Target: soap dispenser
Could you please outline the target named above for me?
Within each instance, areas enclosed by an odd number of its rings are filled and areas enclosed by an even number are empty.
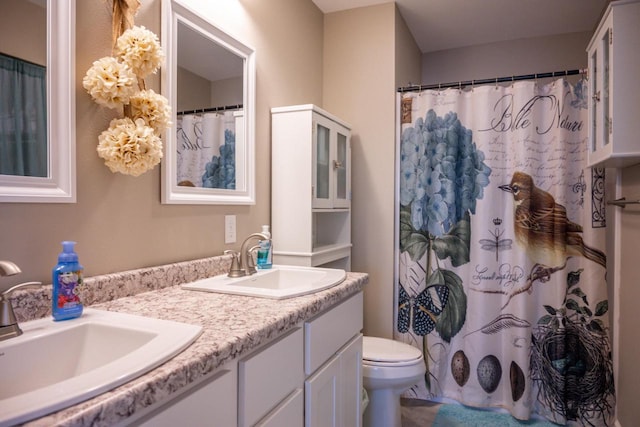
[[[83,268],[78,261],[78,256],[74,250],[76,242],[68,241],[62,241],[63,251],[58,257],[58,263],[53,270],[52,275],[52,313],[54,320],[63,320],[75,318],[81,316],[83,310],[83,306],[78,295],[79,286],[82,284],[82,274]]]
[[[262,234],[263,234],[269,237],[269,240],[262,240],[259,242],[257,262],[256,268],[260,269],[270,269],[272,266],[272,249],[271,234],[269,230],[269,225],[262,225]]]

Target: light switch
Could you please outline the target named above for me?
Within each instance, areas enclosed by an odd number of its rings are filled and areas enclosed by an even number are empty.
[[[225,244],[236,243],[236,215],[225,215]]]

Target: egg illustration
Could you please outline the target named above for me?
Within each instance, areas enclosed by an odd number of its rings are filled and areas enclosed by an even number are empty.
[[[477,373],[478,381],[482,388],[488,393],[494,392],[497,388],[501,379],[502,373],[502,368],[497,357],[493,355],[486,355],[479,363],[477,367]]]
[[[514,361],[512,361],[510,367],[510,379],[512,398],[514,402],[520,399],[524,393],[525,387],[525,378],[524,373],[520,366]]]
[[[451,371],[452,375],[456,382],[460,387],[464,386],[467,382],[470,376],[470,365],[467,357],[462,350],[458,350],[453,356],[451,360]]]

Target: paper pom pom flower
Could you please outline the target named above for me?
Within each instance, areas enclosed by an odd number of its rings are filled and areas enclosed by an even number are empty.
[[[131,115],[134,120],[140,118],[144,120],[146,124],[155,130],[156,134],[160,134],[165,129],[171,125],[171,110],[165,97],[156,93],[152,90],[146,90],[135,93],[130,99]]]
[[[145,124],[143,119],[133,120],[126,117],[119,119],[112,119],[109,128],[101,133],[97,150],[99,156],[105,160],[105,164],[113,173],[117,172],[134,176],[138,176],[154,168],[162,160],[162,142],[153,129]]]
[[[157,36],[152,32],[143,27],[135,26],[127,30],[117,39],[115,49],[115,54],[118,59],[129,66],[139,78],[143,78],[152,73],[155,73],[160,66],[164,58]]]
[[[92,66],[87,72],[83,80],[83,86],[92,97],[96,103],[112,108],[128,103],[130,98],[137,90],[136,84],[137,82],[135,74],[125,65],[119,62],[114,57],[105,57],[93,62]]]

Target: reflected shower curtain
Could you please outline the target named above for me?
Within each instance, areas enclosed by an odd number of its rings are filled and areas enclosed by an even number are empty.
[[[48,173],[47,110],[46,67],[24,61],[20,59],[0,54],[0,122],[0,174],[24,176],[47,177]]]
[[[235,118],[232,111],[221,113],[187,114],[178,117],[176,128],[177,136],[177,171],[178,185],[184,186],[229,189],[235,189]]]
[[[422,349],[428,370],[424,381],[407,392],[405,396],[426,399],[449,398],[471,406],[505,408],[517,419],[528,419],[535,413],[558,423],[585,425],[612,425],[615,402],[608,316],[605,244],[604,170],[586,168],[587,138],[586,82],[582,80],[573,85],[562,79],[542,86],[532,80],[506,86],[490,85],[463,91],[454,89],[397,95],[400,109],[399,202],[399,261],[396,288],[396,338]]]

